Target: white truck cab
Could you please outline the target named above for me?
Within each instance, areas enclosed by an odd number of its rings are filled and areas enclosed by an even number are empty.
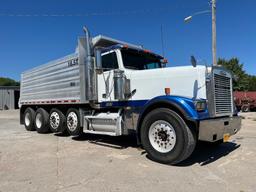
[[[230,136],[236,134],[241,126],[241,120],[236,111],[233,100],[232,74],[221,66],[208,68],[203,66],[166,67],[163,57],[136,45],[103,36],[91,38],[88,29],[84,27],[85,37],[79,38],[77,52],[60,59],[27,71],[23,73],[21,78],[20,117],[21,123],[30,131],[36,129],[39,133],[68,131],[70,135],[79,135],[83,133],[100,134],[116,136],[136,134],[138,143],[142,145],[152,159],[164,163],[176,164],[188,158],[193,151],[198,140],[212,142],[227,141]]]

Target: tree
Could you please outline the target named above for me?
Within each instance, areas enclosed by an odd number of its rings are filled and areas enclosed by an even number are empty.
[[[252,91],[256,91],[256,76],[249,76],[249,89],[248,90]]]
[[[0,77],[0,86],[19,86],[20,84],[20,83],[12,79],[3,77]]]
[[[234,88],[234,90],[243,91],[256,91],[256,76],[252,76],[247,74],[244,70],[243,68],[243,64],[240,64],[239,59],[237,58],[232,58],[229,60],[224,59],[220,58],[219,60],[218,58],[218,65],[220,65],[226,68],[232,72],[236,78],[236,81],[233,82]]]

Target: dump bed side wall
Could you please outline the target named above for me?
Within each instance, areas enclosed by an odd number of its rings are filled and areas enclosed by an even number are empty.
[[[21,76],[21,87],[20,104],[24,104],[26,102],[36,102],[45,101],[49,102],[71,100],[76,100],[76,102],[80,102],[80,77],[78,61],[78,54],[72,54],[67,56],[25,72]]]
[[[246,92],[240,91],[235,91],[234,93],[234,97],[237,99],[244,99],[249,98],[253,100],[256,100],[256,91],[250,91]]]

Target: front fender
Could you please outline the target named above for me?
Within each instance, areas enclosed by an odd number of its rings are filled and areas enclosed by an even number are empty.
[[[148,109],[159,104],[167,104],[167,106],[172,106],[179,110],[185,117],[186,119],[194,121],[199,120],[205,119],[209,117],[209,115],[208,110],[202,111],[203,112],[198,112],[195,108],[194,102],[195,100],[193,99],[180,96],[166,95],[162,96],[159,96],[152,99],[147,102],[143,108],[143,110],[141,114],[141,118],[143,115]]]

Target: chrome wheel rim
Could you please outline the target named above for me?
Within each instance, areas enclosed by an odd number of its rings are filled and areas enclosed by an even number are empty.
[[[36,118],[36,126],[37,128],[41,128],[42,124],[42,117],[41,113],[37,113]]]
[[[60,121],[60,117],[58,113],[56,112],[52,112],[50,116],[50,124],[53,129],[57,130],[58,126],[59,128]]]
[[[167,153],[171,151],[174,147],[176,143],[176,134],[174,129],[171,124],[166,121],[162,120],[158,120],[151,125],[149,129],[148,135],[150,143],[155,150],[161,153]]]
[[[28,113],[26,113],[25,116],[25,125],[28,126],[29,126],[31,122],[30,118],[30,114]]]
[[[70,131],[75,131],[76,127],[77,129],[78,123],[78,118],[75,112],[70,112],[67,117],[67,126]]]

